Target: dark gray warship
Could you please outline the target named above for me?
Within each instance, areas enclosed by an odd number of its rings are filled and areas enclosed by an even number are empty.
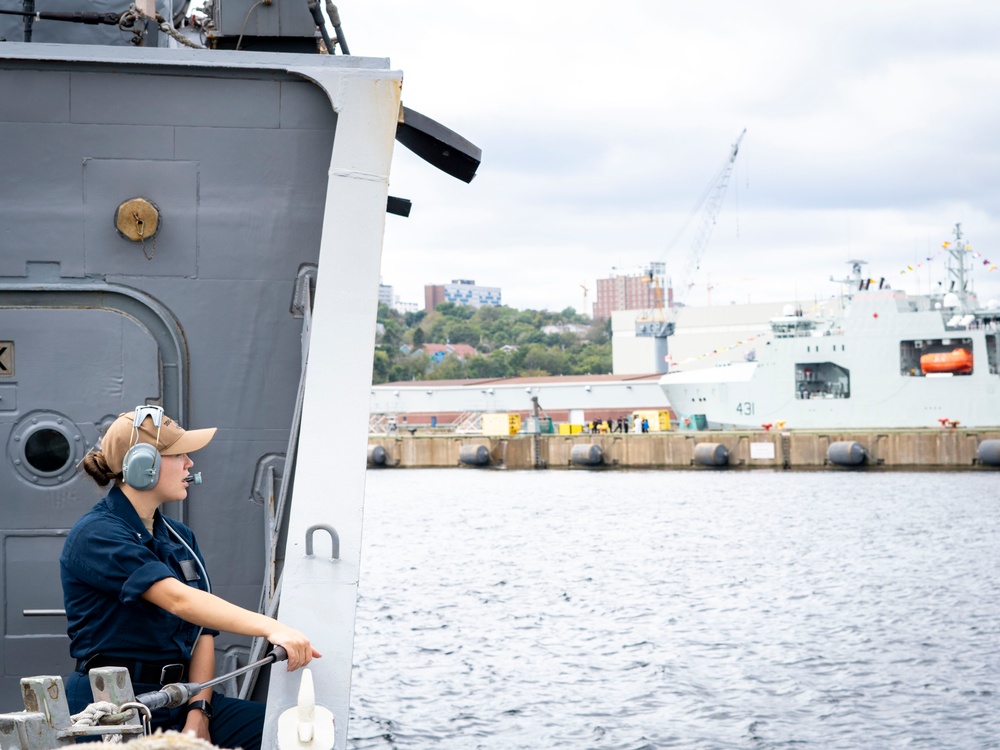
[[[336,717],[336,748],[346,747],[356,593],[358,584],[370,383],[382,235],[387,210],[405,215],[409,204],[386,193],[393,146],[397,139],[445,172],[469,182],[479,163],[479,149],[426,117],[400,106],[401,74],[385,60],[350,56],[334,7],[324,14],[306,0],[217,0],[194,30],[186,7],[77,3],[77,10],[9,0],[0,21],[0,367],[0,439],[7,450],[0,466],[0,575],[3,585],[0,709],[20,710],[22,676],[68,674],[71,669],[57,562],[67,530],[102,494],[77,465],[115,416],[142,403],[159,404],[189,427],[218,426],[214,443],[195,457],[204,481],[175,512],[198,533],[217,594],[242,606],[272,613],[310,635],[325,657],[311,664],[317,703]],[[268,696],[264,747],[275,747],[278,716],[295,705],[300,675],[275,668],[269,675],[226,683],[228,692]],[[219,637],[217,663],[225,673],[260,658],[264,644]]]

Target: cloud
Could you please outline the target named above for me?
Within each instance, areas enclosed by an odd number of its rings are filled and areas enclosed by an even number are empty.
[[[864,3],[854,0],[821,7],[781,1],[750,4],[731,0],[691,4],[630,0],[612,6],[593,2],[433,3],[372,0],[341,13],[354,54],[390,54],[404,72],[404,102],[460,132],[483,148],[484,162],[472,185],[457,184],[398,147],[389,192],[415,200],[411,219],[388,218],[382,276],[406,299],[421,302],[423,285],[464,277],[501,287],[508,305],[556,309],[583,304],[582,288],[611,272],[666,258],[669,273],[695,302],[760,301],[837,293],[829,277],[847,271],[846,260],[862,256],[872,271],[914,291],[929,287],[924,268],[901,275],[898,270],[935,252],[960,220],[973,246],[994,262],[1000,254],[1000,222],[997,82],[1000,78],[1000,8],[973,0]],[[706,218],[695,209],[743,126],[748,132],[694,280],[680,278],[697,247],[693,235]],[[973,274],[982,297],[1000,296],[1000,273],[977,268]]]

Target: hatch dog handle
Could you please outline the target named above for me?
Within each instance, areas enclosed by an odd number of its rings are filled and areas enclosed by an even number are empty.
[[[320,530],[326,531],[330,534],[332,545],[331,560],[339,560],[340,552],[340,542],[339,535],[335,528],[327,524],[316,524],[306,529],[306,556],[313,556],[313,535],[315,531]]]

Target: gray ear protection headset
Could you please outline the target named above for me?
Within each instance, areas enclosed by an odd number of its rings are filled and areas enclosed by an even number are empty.
[[[138,432],[146,417],[151,417],[157,429],[157,444],[164,411],[161,406],[141,405],[136,407],[134,415],[132,444],[123,458],[122,471],[124,482],[136,490],[145,490],[154,487],[158,481],[161,459],[157,446],[138,442]]]

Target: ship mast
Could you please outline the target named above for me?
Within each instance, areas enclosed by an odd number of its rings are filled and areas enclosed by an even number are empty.
[[[841,284],[841,292],[840,297],[842,307],[845,301],[851,299],[855,293],[863,288],[865,279],[862,267],[868,261],[857,259],[846,261],[851,267],[851,276],[844,278],[836,278],[830,275],[830,281]]]
[[[950,282],[946,292],[952,292],[958,296],[962,309],[966,308],[972,295],[970,274],[967,274],[967,267],[971,249],[969,245],[964,242],[960,223],[956,223],[954,231],[955,243],[945,243],[945,248],[949,254],[947,271]]]

